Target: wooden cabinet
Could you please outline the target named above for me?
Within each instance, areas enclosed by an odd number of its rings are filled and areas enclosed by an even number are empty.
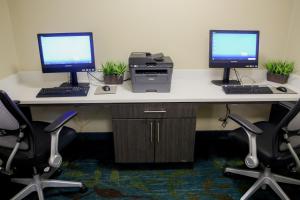
[[[189,118],[182,119],[162,119],[156,122],[156,133],[155,156],[155,162],[192,162],[194,158],[194,152],[195,130],[195,123],[196,123],[195,119]]]
[[[151,104],[122,104],[114,105],[112,110],[115,156],[116,163],[150,163],[155,162],[159,163],[168,162],[192,162],[194,157],[195,128],[196,124],[196,110],[194,105],[186,103],[155,103]]]
[[[151,125],[153,128],[153,123],[148,120],[144,119],[113,119],[114,142],[115,152],[115,158],[116,162],[123,163],[129,162],[130,163],[141,163],[154,162],[154,148],[153,141],[154,139],[153,132],[151,133]]]

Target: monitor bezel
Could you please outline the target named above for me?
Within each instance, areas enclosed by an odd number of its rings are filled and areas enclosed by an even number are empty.
[[[252,68],[256,68],[258,67],[259,57],[259,43],[260,31],[256,30],[210,30],[209,37],[209,67],[212,68],[242,68],[247,67]],[[213,33],[227,33],[246,34],[255,34],[257,35],[256,48],[256,60],[250,60],[252,61],[246,60],[237,60],[239,61],[234,60],[234,62],[229,60],[212,60],[212,49]]]
[[[94,50],[93,37],[93,33],[91,32],[71,32],[69,33],[41,33],[37,34],[40,57],[41,64],[43,73],[68,72],[84,72],[95,71],[95,63]],[[56,37],[58,36],[62,37],[63,36],[89,36],[90,41],[91,57],[92,61],[91,63],[69,64],[45,64],[44,61],[43,50],[42,48],[41,37]]]

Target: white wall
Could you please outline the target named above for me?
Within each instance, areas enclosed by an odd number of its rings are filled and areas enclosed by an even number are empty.
[[[0,0],[0,78],[4,77],[13,73],[16,71],[18,61],[16,53],[15,45],[13,37],[13,34],[11,22],[8,6],[6,0]]]
[[[46,32],[63,32],[90,31],[94,33],[95,52],[97,66],[108,60],[116,60],[127,61],[129,53],[133,51],[140,51],[163,52],[173,58],[176,68],[208,68],[208,30],[213,29],[256,29],[261,31],[260,57],[261,62],[274,58],[280,58],[284,55],[289,34],[297,39],[297,31],[288,31],[297,18],[290,16],[295,10],[292,0],[152,0],[24,0],[7,0],[9,8],[19,62],[18,70],[41,70],[37,44],[36,34]],[[94,107],[86,107],[71,107],[81,112],[72,125],[79,131],[111,131],[110,115],[107,110]],[[222,129],[218,120],[225,113],[224,105],[205,104],[200,108],[197,126],[197,130],[208,129]],[[270,106],[265,105],[233,105],[233,111],[248,117],[253,121],[267,118]],[[70,107],[37,107],[32,110],[37,120],[53,120],[57,114]],[[297,55],[297,44],[291,50],[291,55]],[[8,55],[15,57],[15,52]],[[11,26],[8,19],[7,26]],[[13,66],[9,63],[4,66]]]
[[[298,0],[293,0],[293,11],[291,16],[290,25],[290,29],[288,41],[286,49],[286,55],[287,59],[288,59],[295,62],[295,73],[300,74],[300,1]]]
[[[260,53],[262,60],[269,58],[276,58],[282,56],[282,50],[285,46],[291,11],[292,7],[291,0],[182,0],[67,0],[8,0],[14,28],[18,54],[20,61],[19,69],[25,70],[40,69],[40,63],[38,53],[36,34],[43,32],[93,31],[95,37],[95,49],[97,66],[109,59],[127,61],[129,53],[133,51],[143,51],[162,52],[172,56],[176,67],[187,68],[208,68],[208,29],[257,29],[261,31],[261,44]]]

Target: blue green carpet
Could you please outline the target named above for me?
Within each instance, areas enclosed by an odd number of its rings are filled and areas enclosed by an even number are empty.
[[[47,196],[50,200],[64,200],[68,199],[79,200],[110,199],[122,199],[126,200],[139,199],[170,199],[179,200],[183,199],[196,200],[209,200],[213,199],[220,200],[226,200],[239,199],[245,190],[251,186],[252,182],[225,177],[222,172],[225,165],[235,166],[242,165],[242,161],[230,160],[226,160],[222,158],[215,157],[207,160],[203,160],[196,161],[193,168],[187,169],[120,169],[115,165],[111,163],[105,164],[99,163],[95,160],[81,160],[70,162],[65,162],[63,166],[63,172],[57,179],[80,181],[84,182],[89,188],[88,192],[82,194],[74,192],[67,192],[68,190],[54,190],[48,191]]]

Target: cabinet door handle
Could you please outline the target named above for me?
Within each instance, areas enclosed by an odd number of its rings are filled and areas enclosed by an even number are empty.
[[[161,123],[157,122],[157,143],[161,142],[160,141],[160,124]]]
[[[145,110],[144,113],[165,113],[168,111],[164,110]]]
[[[153,122],[150,122],[150,142],[153,143]]]

